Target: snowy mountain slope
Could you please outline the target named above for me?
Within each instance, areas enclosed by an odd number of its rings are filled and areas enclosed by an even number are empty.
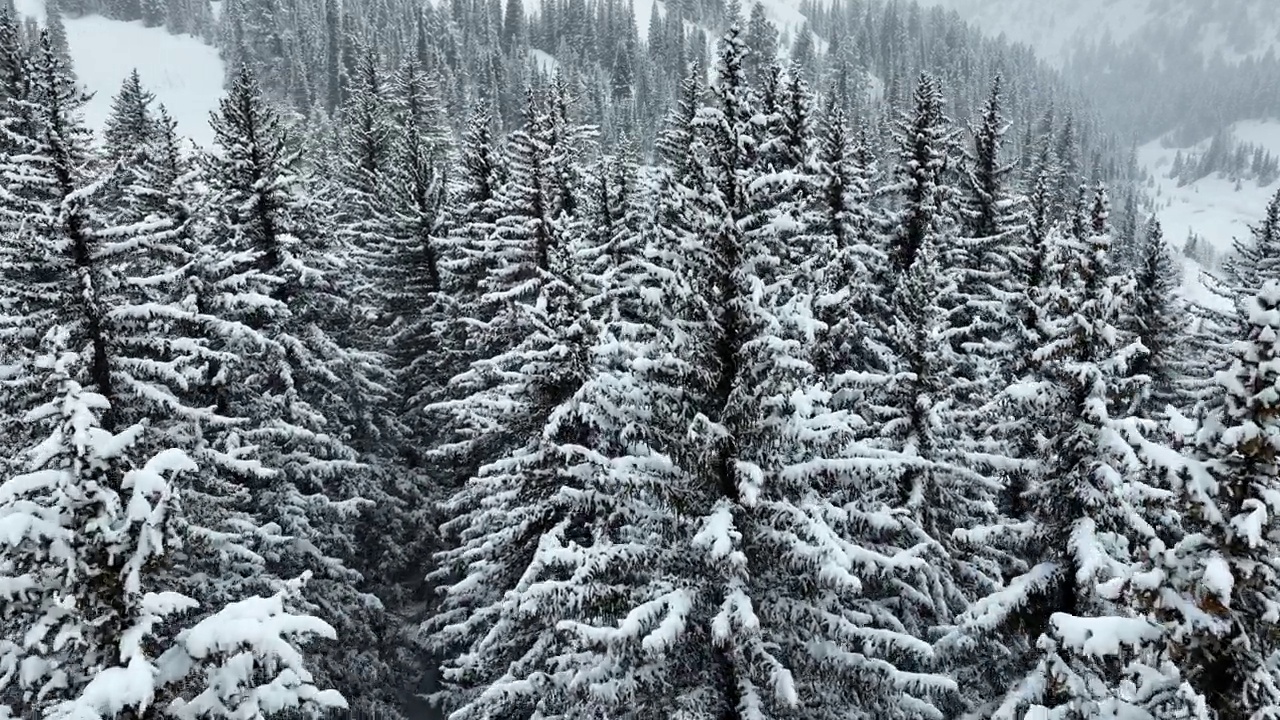
[[[1153,186],[1148,189],[1167,238],[1178,252],[1190,233],[1206,239],[1219,258],[1231,252],[1234,240],[1248,235],[1250,226],[1260,220],[1265,207],[1280,187],[1280,181],[1268,186],[1260,186],[1255,182],[1242,182],[1238,189],[1234,182],[1217,173],[1180,187],[1177,180],[1168,176],[1178,149],[1163,147],[1159,140],[1138,148],[1138,161],[1153,178]],[[1257,144],[1273,154],[1280,154],[1280,121],[1249,121],[1235,124],[1232,128],[1234,136],[1241,141]],[[1199,280],[1200,268],[1189,262],[1185,287],[1188,295],[1199,301],[1212,302],[1216,299],[1205,292]]]
[[[921,4],[953,10],[994,35],[1005,34],[1010,40],[1032,45],[1044,59],[1058,63],[1065,61],[1071,47],[1079,40],[1099,40],[1107,36],[1118,42],[1156,36],[1167,37],[1173,28],[1192,28],[1195,34],[1189,41],[1210,56],[1219,50],[1229,59],[1246,55],[1262,55],[1269,49],[1280,49],[1280,17],[1275,0],[920,0]]]
[[[74,71],[93,96],[84,109],[85,121],[96,131],[100,131],[109,113],[112,99],[129,73],[136,68],[140,73],[144,84],[167,108],[177,123],[180,132],[203,147],[213,143],[208,121],[209,113],[216,109],[223,92],[224,66],[216,50],[195,37],[172,35],[162,28],[147,28],[140,22],[122,22],[93,15],[80,18],[64,18]],[[20,14],[44,22],[44,0],[17,0],[16,5]]]

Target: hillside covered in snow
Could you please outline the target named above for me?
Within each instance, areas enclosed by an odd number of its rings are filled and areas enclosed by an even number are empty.
[[[178,131],[199,145],[206,146],[213,140],[208,120],[224,91],[226,70],[217,50],[197,36],[172,34],[162,27],[147,27],[139,20],[126,22],[92,14],[81,17],[62,16],[69,52],[78,79],[94,95],[84,108],[85,120],[91,128],[100,131],[110,112],[112,100],[127,77],[136,69],[141,75],[144,84],[177,122]],[[41,23],[46,22],[45,0],[16,0],[15,7],[22,17]]]
[[[954,10],[993,35],[1006,35],[1010,40],[1031,45],[1042,58],[1063,65],[1075,46],[1110,40],[1119,43],[1167,42],[1177,38],[1180,50],[1192,49],[1207,56],[1222,53],[1228,60],[1261,55],[1280,47],[1280,22],[1273,0],[1029,0],[921,0],[922,5]]]

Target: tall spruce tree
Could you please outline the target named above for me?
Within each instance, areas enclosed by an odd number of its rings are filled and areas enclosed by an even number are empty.
[[[820,373],[834,378],[856,368],[884,368],[886,360],[878,320],[888,312],[880,281],[887,276],[888,257],[877,241],[872,195],[871,178],[875,172],[874,161],[864,137],[854,141],[846,114],[832,97],[822,121],[810,176],[811,189],[806,193],[808,232],[827,235],[831,253],[829,265],[817,271],[818,293],[814,303],[817,316],[826,326],[815,359]],[[839,402],[849,403],[848,390],[840,390]]]
[[[1158,219],[1152,218],[1147,223],[1137,247],[1134,298],[1129,329],[1143,345],[1144,350],[1132,363],[1129,371],[1132,375],[1145,377],[1140,395],[1133,399],[1132,414],[1146,418],[1160,417],[1169,407],[1182,408],[1186,406],[1188,374],[1184,363],[1185,353],[1182,343],[1185,338],[1185,309],[1177,291],[1182,276],[1171,254]]]
[[[108,402],[73,379],[79,354],[65,351],[68,334],[56,327],[44,338],[37,366],[42,375],[42,402],[24,417],[41,440],[10,460],[17,472],[0,486],[0,524],[9,529],[0,548],[4,585],[15,590],[4,618],[0,654],[8,671],[0,679],[9,711],[54,718],[79,718],[121,714],[138,718],[156,710],[181,716],[183,709],[211,717],[231,717],[238,713],[271,713],[287,707],[309,710],[346,706],[340,693],[315,687],[299,646],[311,636],[333,637],[333,629],[315,618],[291,612],[287,589],[269,600],[255,596],[209,612],[191,625],[182,621],[199,603],[181,593],[182,576],[193,569],[181,565],[182,503],[173,476],[198,470],[183,452],[169,448],[137,464],[131,458],[146,428],[137,424],[112,434],[98,421]]]
[[[351,395],[379,388],[380,359],[344,346],[330,334],[350,316],[338,277],[342,264],[326,245],[317,209],[304,187],[298,152],[279,113],[268,104],[252,71],[242,66],[212,122],[219,154],[208,159],[207,175],[212,194],[207,240],[219,253],[213,286],[225,292],[232,280],[239,294],[218,296],[220,313],[246,330],[223,338],[220,348],[237,359],[218,376],[218,401],[228,414],[246,420],[239,441],[257,446],[263,471],[243,477],[259,522],[273,522],[291,541],[264,547],[270,577],[289,578],[311,570],[316,575],[306,588],[307,607],[352,639],[361,656],[357,662],[348,651],[325,654],[316,670],[324,681],[343,686],[355,706],[393,709],[397,690],[381,681],[390,673],[383,656],[383,612],[379,602],[363,590],[363,578],[349,565],[359,546],[348,521],[381,489],[346,439],[362,431],[360,414],[375,403],[367,396],[352,404]]]
[[[562,445],[587,446],[587,428],[563,416],[560,408],[576,394],[586,379],[587,347],[592,329],[581,298],[578,263],[569,245],[563,201],[573,191],[556,180],[577,175],[561,157],[577,157],[573,129],[562,126],[566,114],[552,102],[545,104],[530,91],[524,128],[512,136],[510,172],[499,196],[499,213],[487,248],[499,255],[481,285],[480,307],[493,313],[483,327],[485,353],[453,382],[457,398],[437,403],[450,416],[464,454],[460,469],[474,472],[442,506],[451,517],[441,528],[446,544],[437,556],[434,577],[443,582],[441,610],[432,622],[433,644],[442,657],[445,686],[438,699],[457,717],[488,717],[494,714],[541,712],[573,715],[584,710],[566,703],[566,683],[552,671],[569,650],[559,643],[559,621],[570,619],[581,600],[573,593],[571,558],[554,551],[559,546],[588,543],[596,520],[578,494],[585,489]],[[459,451],[457,442],[436,449],[442,457]]]
[[[993,453],[981,443],[986,429],[978,412],[989,399],[980,384],[990,379],[990,368],[982,366],[981,326],[993,304],[985,270],[976,271],[975,244],[962,239],[961,194],[956,175],[948,171],[956,150],[936,80],[922,75],[916,91],[914,112],[898,124],[893,213],[905,226],[889,218],[886,251],[904,265],[891,272],[892,292],[882,334],[887,359],[879,385],[867,387],[877,446],[904,456],[889,474],[892,479],[885,501],[903,513],[896,544],[924,549],[930,563],[919,572],[921,595],[901,611],[915,637],[935,637],[951,628],[954,618],[974,600],[1000,587],[1002,556],[991,544],[967,541],[966,533],[993,524],[999,484],[988,476]],[[968,681],[968,659],[982,650],[952,646],[947,660]],[[924,658],[914,669],[941,673],[943,659]]]
[[[1182,494],[1186,535],[1175,551],[1169,572],[1174,590],[1181,591],[1180,603],[1164,603],[1177,612],[1174,639],[1182,651],[1178,664],[1191,685],[1203,695],[1214,718],[1270,717],[1280,705],[1280,693],[1275,674],[1275,636],[1268,628],[1280,591],[1274,558],[1275,426],[1276,353],[1280,329],[1280,281],[1266,280],[1247,309],[1245,336],[1229,343],[1230,366],[1218,373],[1205,415],[1195,434],[1191,454],[1195,462],[1183,472]]]
[[[1124,692],[1130,673],[1142,673],[1144,665],[1118,663],[1119,658],[1143,657],[1161,637],[1158,627],[1120,599],[1113,585],[1127,579],[1136,561],[1131,549],[1146,545],[1154,531],[1146,519],[1147,504],[1160,495],[1142,469],[1147,446],[1135,440],[1141,429],[1125,417],[1112,415],[1111,400],[1120,394],[1126,367],[1141,345],[1119,346],[1116,326],[1127,298],[1120,278],[1110,275],[1107,255],[1110,244],[1105,190],[1096,190],[1090,215],[1088,243],[1073,263],[1077,282],[1061,288],[1059,301],[1075,310],[1060,316],[1045,345],[1036,350],[1040,371],[1020,383],[1010,396],[1031,404],[1023,411],[1049,415],[1042,437],[1046,440],[1023,496],[1028,522],[1001,531],[1014,543],[1013,552],[1027,563],[1004,587],[971,606],[960,623],[973,636],[1009,636],[1024,653],[1009,660],[1006,695],[987,710],[995,717],[1021,717],[1028,712],[1050,712],[1069,718],[1142,711],[1142,700]]]

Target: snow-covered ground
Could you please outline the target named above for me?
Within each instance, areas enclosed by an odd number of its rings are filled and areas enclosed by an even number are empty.
[[[1220,174],[1215,174],[1182,187],[1168,175],[1178,149],[1163,147],[1158,140],[1138,148],[1138,161],[1154,178],[1154,185],[1149,189],[1166,236],[1177,252],[1192,231],[1208,241],[1220,257],[1231,251],[1234,239],[1248,236],[1250,226],[1259,221],[1269,200],[1280,188],[1280,183],[1261,187],[1256,182],[1244,181],[1237,190],[1236,184]],[[1280,155],[1280,121],[1246,121],[1233,126],[1234,135],[1240,140],[1260,145],[1276,155]],[[1200,282],[1198,266],[1188,263],[1185,287],[1188,296],[1199,301],[1212,302],[1216,299],[1208,295]]]
[[[85,121],[99,132],[109,114],[112,99],[126,77],[136,68],[141,75],[144,84],[166,107],[177,123],[179,132],[203,147],[212,143],[212,134],[208,121],[209,113],[216,109],[223,92],[224,66],[216,50],[195,37],[170,35],[164,28],[147,28],[140,22],[123,22],[92,15],[64,20],[74,69],[79,79],[94,96],[84,109]],[[16,5],[21,15],[44,21],[44,0],[17,0]]]
[[[547,73],[553,73],[559,69],[560,65],[559,61],[552,55],[540,49],[532,48],[529,52],[531,58],[535,63],[540,72]]]

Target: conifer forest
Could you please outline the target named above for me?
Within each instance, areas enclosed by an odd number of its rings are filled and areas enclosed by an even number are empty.
[[[1140,95],[1093,93],[1025,46],[986,34],[954,13],[899,0],[785,0],[805,21],[786,27],[739,0],[665,0],[642,27],[630,0],[49,0],[39,20],[0,0],[0,718],[34,720],[1280,720],[1280,193],[1222,256],[1197,273],[1217,303],[1187,296],[1180,236],[1166,239],[1135,144],[1136,129],[1191,132],[1280,109],[1253,81],[1219,85],[1176,123],[1169,107],[1135,112]],[[111,92],[110,117],[93,129],[64,23],[94,15],[196,37],[215,46],[228,72],[206,147],[189,140],[149,84],[165,69],[142,66]],[[1266,186],[1280,174],[1271,151],[1220,133],[1170,171],[1185,184],[1216,171]],[[1274,54],[1241,70],[1280,87]]]

